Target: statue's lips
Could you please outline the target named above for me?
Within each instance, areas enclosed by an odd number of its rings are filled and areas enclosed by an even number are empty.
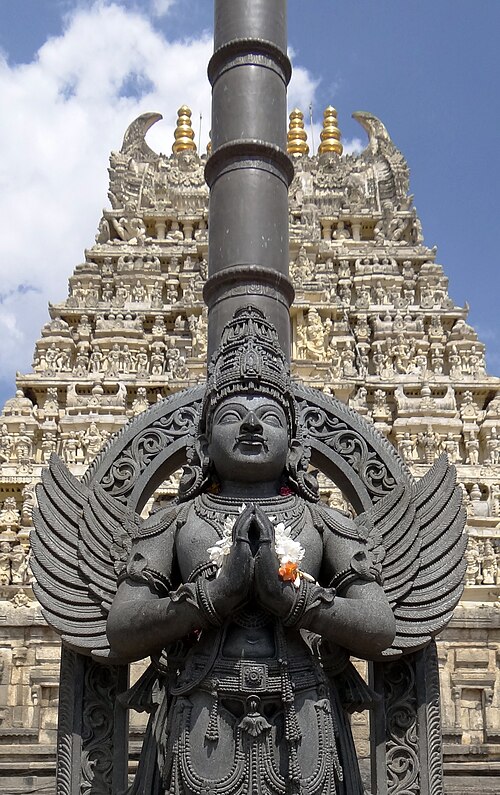
[[[256,453],[263,450],[268,451],[268,446],[264,437],[252,434],[247,434],[245,435],[241,435],[236,438],[234,448],[239,447],[242,451]]]

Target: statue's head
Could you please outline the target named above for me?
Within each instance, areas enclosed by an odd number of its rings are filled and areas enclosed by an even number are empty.
[[[213,468],[213,472],[221,481],[260,482],[275,482],[279,480],[286,468],[290,442],[286,412],[280,402],[270,396],[248,393],[242,393],[227,396],[215,407],[212,417],[209,434],[200,436],[200,443]]]
[[[256,307],[248,306],[237,311],[223,329],[220,346],[214,354],[208,368],[208,378],[198,428],[188,447],[188,462],[180,488],[180,499],[188,499],[205,490],[217,489],[218,481],[265,482],[281,480],[284,488],[290,488],[310,500],[316,500],[316,481],[307,473],[310,451],[304,443],[287,360],[281,348],[276,329]]]

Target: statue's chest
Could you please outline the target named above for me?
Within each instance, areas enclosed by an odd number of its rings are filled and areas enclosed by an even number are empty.
[[[211,559],[210,550],[214,547],[224,547],[231,544],[232,530],[242,508],[241,504],[231,503],[227,505],[214,504],[212,500],[201,497],[196,499],[187,519],[178,532],[176,540],[176,553],[182,580],[186,581],[199,567],[209,563]],[[312,523],[309,511],[301,500],[292,499],[278,505],[266,504],[261,506],[275,527],[277,537],[284,532],[305,551],[299,567],[317,578],[320,569],[323,551],[322,538]]]

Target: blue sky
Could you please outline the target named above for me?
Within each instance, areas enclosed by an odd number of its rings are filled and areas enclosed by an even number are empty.
[[[67,279],[93,240],[102,207],[106,205],[108,151],[119,148],[127,123],[144,110],[161,111],[165,120],[152,131],[149,140],[155,149],[169,152],[176,110],[184,101],[192,107],[194,119],[203,113],[204,136],[208,133],[209,89],[205,74],[211,43],[212,3],[207,0],[163,0],[80,2],[73,0],[0,0],[0,215],[3,229],[0,256],[0,404],[13,393],[15,369],[29,371],[34,343],[47,316],[47,301],[65,298]],[[364,133],[350,115],[355,110],[369,110],[381,119],[410,164],[412,191],[422,220],[426,243],[438,245],[438,258],[450,279],[450,293],[458,304],[470,303],[470,320],[487,346],[489,372],[500,374],[500,353],[498,309],[500,278],[498,187],[500,183],[499,0],[413,0],[289,0],[289,37],[295,69],[291,100],[305,111],[312,100],[316,122],[330,102],[338,108],[340,126],[347,142],[365,141]]]

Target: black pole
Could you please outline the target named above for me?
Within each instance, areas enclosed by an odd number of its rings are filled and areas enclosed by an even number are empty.
[[[205,173],[210,190],[209,233],[209,275],[204,294],[209,311],[208,334],[209,357],[219,343],[221,330],[237,308],[251,303],[261,309],[276,326],[284,352],[290,355],[290,333],[289,308],[293,298],[293,288],[288,277],[288,187],[293,177],[293,166],[286,152],[286,90],[291,74],[291,66],[287,54],[287,0],[215,0],[214,52],[208,70],[212,91],[212,155],[207,163]]]

